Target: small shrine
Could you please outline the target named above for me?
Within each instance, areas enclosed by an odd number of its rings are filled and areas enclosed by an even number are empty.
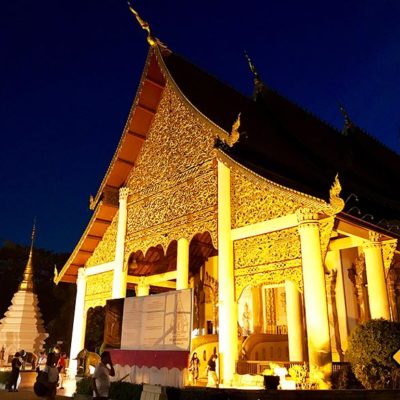
[[[24,271],[23,278],[19,285],[18,290],[14,295],[11,301],[11,304],[0,321],[0,345],[2,357],[1,364],[7,364],[9,359],[18,351],[23,350],[28,353],[38,354],[43,347],[44,341],[48,336],[45,330],[38,303],[38,298],[34,291],[32,262],[33,246],[35,235],[35,225],[32,232],[32,237],[29,257]]]

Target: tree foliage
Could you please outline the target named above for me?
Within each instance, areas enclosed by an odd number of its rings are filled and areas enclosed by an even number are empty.
[[[350,336],[347,356],[356,377],[363,385],[367,389],[380,389],[391,388],[396,384],[395,380],[399,374],[399,370],[398,366],[392,357],[395,352],[400,349],[400,323],[392,322],[381,319],[377,320],[372,320],[364,324],[357,326]]]

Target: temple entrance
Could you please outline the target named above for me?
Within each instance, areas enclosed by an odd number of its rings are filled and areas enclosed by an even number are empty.
[[[284,285],[264,285],[263,284],[253,287],[247,286],[243,291],[238,301],[238,324],[240,328],[240,359],[246,361],[289,361],[287,320],[286,311],[286,294]]]

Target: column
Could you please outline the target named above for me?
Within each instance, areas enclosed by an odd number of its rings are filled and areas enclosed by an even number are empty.
[[[77,362],[76,357],[78,352],[84,348],[84,340],[86,324],[85,302],[86,282],[86,274],[84,268],[80,268],[78,271],[77,283],[77,288],[75,306],[73,328],[71,342],[70,354],[69,375],[71,376],[75,376],[77,372]]]
[[[383,260],[382,253],[382,246],[377,233],[369,231],[370,241],[363,246],[365,256],[366,272],[367,278],[369,303],[371,318],[376,319],[382,318],[390,321],[390,315],[388,297],[386,286]]]
[[[285,281],[286,299],[286,308],[288,331],[289,359],[291,361],[304,361],[304,356],[303,352],[304,346],[303,338],[304,336],[302,318],[302,313],[301,296],[300,292],[293,281],[287,280]]]
[[[189,241],[185,238],[180,238],[177,243],[177,273],[176,288],[177,290],[184,289],[188,288],[189,268]]]
[[[233,253],[233,243],[231,239],[231,211],[230,188],[230,169],[220,161],[218,163],[218,256],[219,318],[219,340],[220,370],[222,383],[227,386],[231,386],[235,371],[235,363],[237,359],[237,305],[235,301],[234,286]]]
[[[150,291],[150,285],[146,283],[146,278],[144,277],[140,277],[140,281],[137,286],[136,289],[136,296],[140,297],[141,296],[148,296]]]
[[[115,263],[114,272],[112,294],[112,298],[121,298],[126,297],[126,285],[127,287],[126,278],[127,271],[124,267],[124,250],[126,233],[127,215],[127,200],[129,193],[129,188],[125,187],[121,187],[119,191],[119,202],[118,225],[116,243]]]
[[[298,226],[301,244],[304,296],[306,315],[306,320],[309,361],[310,365],[318,366],[323,375],[323,381],[319,383],[321,388],[329,388],[329,379],[332,368],[332,360],[327,305],[324,266],[322,260],[320,241],[319,224],[317,218],[310,209],[299,209],[297,215],[299,224]]]

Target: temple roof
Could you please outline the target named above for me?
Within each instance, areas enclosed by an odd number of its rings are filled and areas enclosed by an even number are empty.
[[[85,231],[60,274],[55,277],[55,281],[75,281],[78,268],[82,267],[93,253],[118,210],[118,189],[124,185],[146,138],[167,80],[171,79],[193,107],[227,133],[231,131],[232,124],[241,112],[240,140],[231,147],[222,145],[222,150],[239,163],[260,175],[277,183],[312,196],[327,199],[332,182],[338,172],[343,189],[343,198],[347,200],[344,213],[349,213],[352,219],[367,226],[384,221],[379,228],[400,236],[400,180],[398,174],[400,167],[400,156],[354,125],[350,126],[344,134],[267,87],[258,88],[256,100],[240,93],[163,46],[159,44],[151,45],[138,90],[122,135],[113,158],[96,195],[91,200],[91,209],[95,211]]]
[[[258,96],[256,101],[239,93],[231,87],[214,78],[183,58],[173,53],[164,55],[165,63],[171,75],[183,93],[196,108],[214,122],[228,132],[239,112],[241,113],[240,140],[232,147],[224,147],[224,151],[240,163],[261,175],[278,183],[317,197],[326,198],[331,184],[337,172],[343,187],[344,199],[353,194],[353,199],[359,199],[356,203],[349,201],[348,207],[356,204],[361,216],[369,214],[373,216],[376,223],[380,220],[400,220],[400,156],[354,125],[344,134],[274,91],[265,87]]]

